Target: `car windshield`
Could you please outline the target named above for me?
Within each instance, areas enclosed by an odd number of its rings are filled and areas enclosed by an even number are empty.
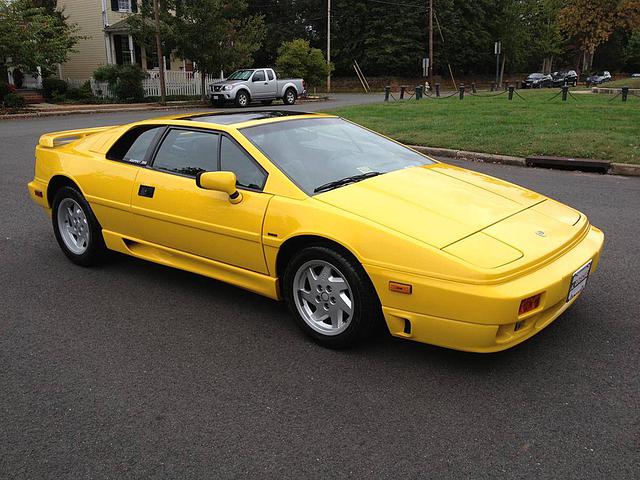
[[[317,118],[285,121],[244,128],[241,132],[274,163],[282,171],[307,194],[313,195],[315,189],[327,190],[327,184],[354,177],[353,181],[361,180],[374,175],[434,163],[429,159],[408,148],[342,119],[336,118]],[[343,184],[332,187],[338,188]]]
[[[226,79],[229,80],[248,80],[253,72],[253,70],[239,70],[234,72]]]
[[[528,78],[531,79],[539,79],[544,77],[544,75],[540,73],[533,73],[535,74],[530,74]]]

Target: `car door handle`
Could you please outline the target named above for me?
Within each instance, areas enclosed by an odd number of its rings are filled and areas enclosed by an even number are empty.
[[[144,185],[139,185],[138,195],[143,197],[152,198],[154,194],[155,190],[155,187]]]

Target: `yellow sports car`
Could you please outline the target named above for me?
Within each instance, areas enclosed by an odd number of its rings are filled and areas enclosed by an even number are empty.
[[[86,267],[102,260],[108,249],[215,278],[274,299],[284,299],[299,326],[319,343],[331,347],[345,347],[367,336],[383,318],[393,336],[466,351],[493,352],[513,347],[546,327],[575,301],[597,265],[605,236],[578,211],[531,191],[491,177],[444,164],[336,116],[277,111],[178,115],[115,126],[43,134],[36,149],[35,179],[27,185],[32,199],[50,213],[57,242],[70,260]]]

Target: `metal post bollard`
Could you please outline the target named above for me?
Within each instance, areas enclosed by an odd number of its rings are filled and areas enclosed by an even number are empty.
[[[510,101],[513,100],[513,99],[515,88],[513,85],[509,85],[508,88],[508,98]]]
[[[565,85],[565,86],[562,87],[562,101],[566,102],[568,98],[568,95],[569,87]]]
[[[384,101],[387,102],[389,101],[391,87],[390,86],[386,86],[384,87],[385,93],[385,97]]]
[[[401,86],[400,89],[400,100],[403,100],[404,98],[406,87],[407,86]]]
[[[436,97],[440,97],[440,83],[436,83],[435,86]]]
[[[422,96],[422,87],[420,86],[416,86],[415,89],[415,98],[416,100],[420,100]]]
[[[625,102],[627,101],[629,92],[629,87],[622,87],[622,101]]]
[[[460,84],[459,91],[459,99],[462,100],[464,99],[465,89],[465,88],[464,84]]]
[[[472,82],[472,93],[475,94],[477,93],[476,84],[475,82]]]

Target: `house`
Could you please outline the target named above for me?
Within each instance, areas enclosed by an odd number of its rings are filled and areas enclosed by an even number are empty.
[[[68,22],[77,24],[79,28],[78,34],[85,37],[79,41],[70,54],[67,62],[59,65],[58,76],[63,79],[82,80],[89,79],[98,67],[108,64],[136,64],[145,70],[158,70],[158,61],[155,51],[150,52],[136,43],[130,34],[126,20],[128,16],[137,12],[139,0],[58,0],[58,7],[63,9],[68,18]],[[167,70],[182,71],[192,71],[192,63],[172,57],[163,57]]]

